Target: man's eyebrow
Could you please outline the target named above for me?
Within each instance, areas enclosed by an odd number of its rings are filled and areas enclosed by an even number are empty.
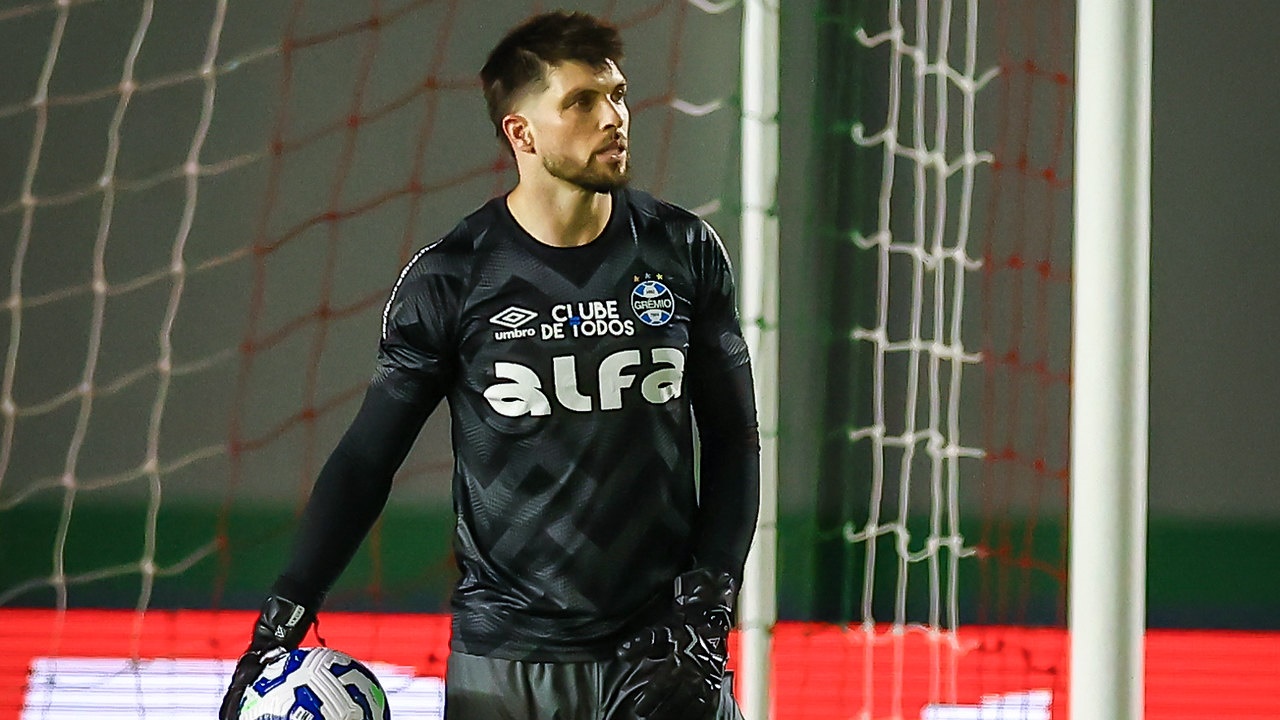
[[[588,86],[573,89],[566,93],[563,99],[564,104],[570,104],[582,98],[600,94],[600,91],[593,87]]]
[[[611,94],[619,89],[627,90],[628,86],[628,82],[625,78],[613,83],[606,91],[601,89],[596,83],[588,84],[573,88],[567,91],[562,98],[562,103],[566,107],[574,103],[583,98],[603,94]]]

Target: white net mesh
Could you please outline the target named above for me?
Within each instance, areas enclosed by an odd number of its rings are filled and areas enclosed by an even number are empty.
[[[821,608],[851,624],[838,634],[820,626],[803,629],[803,646],[846,672],[796,688],[778,687],[778,703],[804,703],[796,717],[918,718],[945,717],[1039,718],[1062,712],[1064,637],[1060,630],[1064,583],[1070,286],[1065,143],[1071,96],[1071,3],[981,3],[976,0],[891,0],[883,3],[828,3],[832,42],[859,67],[843,77],[864,84],[858,101],[826,105],[851,115],[824,118],[832,128],[850,127],[851,152],[829,143],[854,165],[874,168],[867,177],[854,168],[831,216],[854,250],[840,250],[847,278],[853,311],[833,315],[833,344],[848,338],[854,348],[838,356],[851,367],[833,376],[856,385],[843,396],[844,411],[828,409],[828,422],[846,421],[842,447],[832,451],[819,506],[819,539],[838,533],[841,546],[822,557],[840,562],[840,588],[822,578]],[[876,197],[864,213],[857,204],[863,193]],[[857,48],[837,46],[851,36]]]
[[[487,120],[474,75],[499,30],[546,6],[540,2],[275,0],[253,3],[218,0],[56,0],[0,8],[0,239],[9,270],[0,408],[0,607],[105,605],[139,610],[108,646],[125,656],[195,658],[238,653],[246,624],[201,617],[209,636],[196,643],[147,639],[164,621],[163,608],[251,607],[279,568],[294,512],[348,418],[368,376],[382,299],[406,257],[512,180]],[[778,667],[837,667],[835,680],[810,671],[775,695],[794,717],[912,717],[925,701],[958,702],[971,686],[962,659],[987,640],[963,635],[965,562],[998,560],[981,578],[983,621],[1025,621],[1037,578],[1060,579],[1061,562],[1009,514],[1035,518],[1060,501],[1066,445],[1064,321],[1052,310],[1069,290],[1053,210],[1063,203],[1064,68],[1069,68],[1069,2],[891,1],[885,26],[847,28],[889,70],[887,114],[854,131],[851,140],[883,158],[874,231],[853,240],[878,260],[876,319],[850,333],[874,358],[874,417],[847,438],[872,450],[866,516],[847,519],[842,536],[862,552],[856,639],[813,640],[802,658],[778,655]],[[600,0],[572,5],[618,21],[628,42],[638,185],[697,210],[735,245],[739,2]],[[424,537],[397,535],[393,506],[334,598],[364,608],[443,594],[447,585],[447,518]],[[447,517],[449,458],[443,417],[436,414],[397,483],[396,500]],[[984,666],[994,690],[1025,689],[1055,671],[1036,657]],[[31,646],[71,653],[89,632],[72,614]],[[397,632],[372,633],[371,655],[383,654]],[[416,559],[406,570],[385,547]],[[0,713],[12,701],[0,676]]]
[[[861,125],[854,126],[853,139],[861,145],[881,147],[883,154],[876,233],[854,239],[860,247],[877,251],[879,276],[875,327],[855,329],[853,339],[871,344],[873,356],[873,424],[852,430],[849,439],[873,444],[870,516],[860,528],[853,521],[846,527],[846,541],[865,545],[867,555],[863,587],[863,622],[874,626],[873,604],[878,536],[891,535],[895,538],[897,573],[893,623],[898,629],[912,621],[907,614],[908,564],[923,563],[928,567],[928,614],[915,620],[931,628],[956,628],[959,623],[958,582],[960,558],[974,554],[960,530],[961,459],[983,457],[982,450],[961,440],[962,381],[966,366],[978,363],[982,356],[967,347],[962,331],[967,281],[981,266],[970,254],[975,180],[979,166],[992,162],[992,154],[976,149],[976,97],[995,75],[997,69],[977,67],[978,2],[964,3],[940,2],[935,25],[927,2],[917,4],[915,18],[904,18],[900,3],[892,3],[889,28],[871,37],[860,27],[857,39],[871,49],[885,44],[890,50],[887,114],[882,128],[870,133]],[[911,226],[892,222],[897,168],[902,160],[910,171]],[[905,394],[887,398],[887,367],[897,354],[905,357]],[[912,502],[923,494],[927,499],[928,533],[913,536],[910,522],[917,509]],[[890,300],[910,300],[905,327],[890,329]],[[897,498],[896,510],[882,512],[889,481]],[[913,488],[913,477],[927,479],[927,488]],[[895,405],[896,424],[890,425],[888,405]],[[958,27],[953,48],[953,13]],[[958,142],[949,134],[959,129]]]
[[[275,2],[30,2],[0,10],[0,38],[8,78],[0,95],[0,129],[7,141],[0,169],[0,224],[9,270],[1,409],[0,510],[38,532],[22,536],[23,559],[2,574],[0,603],[70,605],[89,603],[134,606],[248,602],[249,586],[265,587],[265,572],[243,566],[276,551],[287,535],[280,521],[241,520],[266,508],[292,514],[352,411],[370,371],[379,310],[393,276],[412,251],[437,236],[514,179],[484,110],[475,73],[500,32],[541,7],[538,2]],[[576,7],[615,20],[628,42],[637,184],[704,214],[733,241],[735,199],[735,130],[735,64],[696,62],[704,54],[735,58],[740,16],[736,2],[579,2]],[[402,499],[426,501],[447,514],[448,449],[439,417],[407,468]],[[673,163],[696,154],[701,161],[672,172]],[[377,568],[361,578],[376,586]],[[104,525],[120,531],[106,543]],[[157,579],[172,579],[158,596]]]
[[[225,687],[226,661],[241,652],[251,617],[217,608],[254,608],[282,564],[294,517],[325,457],[352,415],[371,370],[382,302],[405,259],[515,179],[487,118],[476,74],[500,33],[545,4],[459,0],[231,2],[224,0],[57,0],[5,5],[0,11],[0,245],[8,271],[0,410],[0,646],[0,718],[99,715],[145,718],[211,712]],[[572,5],[617,22],[628,46],[636,185],[704,214],[733,244],[736,230],[736,103],[738,2],[600,0]],[[327,603],[326,638],[370,663],[383,662],[398,717],[440,717],[439,681],[416,700],[410,690],[441,674],[448,628],[436,615],[342,615],[340,609],[439,611],[451,582],[448,420],[437,412],[397,481],[396,499]]]
[[[137,606],[146,607],[156,572],[179,572],[213,550],[209,543],[164,568],[157,567],[155,520],[161,495],[161,477],[223,451],[213,445],[161,460],[160,429],[172,380],[176,376],[198,373],[219,359],[215,356],[175,362],[173,332],[188,275],[232,259],[224,256],[190,267],[184,250],[191,235],[201,177],[219,174],[252,159],[236,158],[215,167],[201,166],[200,158],[213,115],[219,43],[226,11],[226,2],[216,4],[200,62],[193,71],[139,78],[140,59],[156,9],[151,1],[140,5],[118,77],[106,85],[67,73],[54,74],[59,62],[74,62],[73,33],[90,31],[95,18],[80,19],[71,30],[72,2],[28,6],[0,15],[9,25],[29,16],[32,24],[52,16],[48,45],[30,100],[0,105],[0,119],[29,120],[30,147],[16,199],[0,207],[0,214],[20,217],[12,259],[8,301],[9,337],[0,402],[4,415],[3,443],[0,447],[0,480],[8,480],[0,505],[5,510],[48,491],[62,492],[63,502],[49,575],[3,589],[0,604],[42,584],[53,588],[59,607],[66,607],[68,584],[134,573],[142,577]],[[140,482],[148,488],[147,519],[140,556],[130,563],[76,573],[67,569],[65,547],[77,495]],[[144,142],[131,113],[134,99],[181,85],[193,85],[197,97],[194,128],[177,165],[161,169],[145,168],[121,158]],[[143,193],[169,182],[180,183],[182,198],[176,217],[153,217],[172,225],[167,262],[137,263],[119,260],[114,248],[133,239],[108,241],[120,232],[118,195]],[[99,428],[121,418],[100,419],[94,409],[121,394],[134,397],[135,411],[127,422],[146,429],[133,461],[111,467],[86,457],[112,442]],[[99,165],[86,154],[74,159],[52,148],[79,118],[63,119],[81,112],[98,114],[105,123],[105,149]],[[104,338],[109,303],[115,313],[139,311],[131,304],[144,295],[154,316],[148,353],[122,351],[120,342],[138,342],[143,331],[130,317],[131,338]],[[73,417],[68,433],[38,441],[18,429]],[[74,211],[97,217],[69,233],[60,211]],[[46,452],[52,443],[66,444],[64,454]],[[25,449],[36,443],[43,459]]]

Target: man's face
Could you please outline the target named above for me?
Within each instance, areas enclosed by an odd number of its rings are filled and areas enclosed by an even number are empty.
[[[522,113],[528,118],[536,152],[548,173],[557,178],[594,192],[603,193],[625,185],[630,175],[628,145],[629,111],[626,105],[626,80],[612,60],[598,69],[574,60],[551,67],[547,75],[547,88],[528,99],[528,112]]]

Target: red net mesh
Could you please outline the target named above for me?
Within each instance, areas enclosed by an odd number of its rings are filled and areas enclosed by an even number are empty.
[[[1070,251],[1071,112],[1074,96],[1074,3],[1062,2],[1035,4],[998,2],[993,16],[1000,74],[992,91],[996,131],[982,239],[983,262],[981,283],[983,376],[982,391],[982,442],[987,451],[981,478],[981,528],[976,542],[979,554],[978,623],[1066,626],[1069,472],[1071,255]],[[1047,635],[1040,652],[1029,652],[1018,636],[985,640],[982,650],[1024,659],[1027,671],[1055,693],[1054,714],[1065,714],[1067,647],[1064,634]]]
[[[25,691],[57,677],[29,672],[29,660],[78,653],[126,658],[233,658],[242,650],[250,619],[227,608],[254,608],[285,559],[294,520],[325,458],[352,415],[372,368],[382,302],[407,257],[514,182],[514,172],[489,123],[475,75],[502,32],[549,3],[408,0],[353,3],[311,0],[272,3],[62,2],[35,0],[0,8],[0,46],[9,79],[0,90],[0,131],[21,151],[0,161],[0,234],[8,272],[0,461],[0,547],[22,558],[0,568],[0,645],[34,619],[8,613],[7,606],[50,607],[0,678],[0,718],[17,716]],[[731,244],[736,234],[737,63],[740,11],[736,3],[658,1],[581,3],[576,7],[615,21],[627,42],[635,184],[694,210],[716,224]],[[329,600],[332,609],[440,611],[450,583],[450,463],[446,413],[436,413],[397,481],[396,499]],[[402,620],[426,656],[443,657],[440,617],[377,616]],[[86,640],[86,626],[107,622],[133,639],[112,645]],[[397,642],[373,643],[368,656],[404,654]],[[171,608],[213,608],[215,615],[170,615]],[[136,614],[100,614],[85,607],[135,608]],[[241,634],[209,629],[226,618]],[[359,620],[338,622],[340,636]]]
[[[370,370],[381,305],[398,270],[411,254],[514,179],[487,121],[475,74],[498,32],[550,3],[293,0],[287,3],[26,2],[0,9],[0,42],[9,81],[0,86],[0,133],[19,149],[0,162],[0,235],[9,275],[0,454],[0,720],[19,717],[25,700],[52,718],[52,707],[141,717],[143,679],[159,671],[165,695],[190,698],[194,716],[207,717],[253,616],[251,609],[282,563],[294,515],[357,402]],[[1001,72],[981,94],[981,147],[994,155],[982,172],[975,238],[981,341],[980,462],[975,462],[977,532],[968,531],[977,618],[954,629],[783,623],[777,628],[772,671],[776,718],[917,717],[931,703],[996,717],[993,695],[1012,696],[1012,717],[1036,718],[1037,690],[1052,691],[1054,717],[1065,717],[1065,573],[1070,361],[1070,142],[1074,24],[1069,0],[1034,3],[982,3],[982,54]],[[618,22],[628,42],[638,185],[699,211],[735,244],[738,2],[605,0],[579,6]],[[447,431],[437,416],[397,481],[397,500],[439,516],[438,528],[390,509],[335,594],[321,630],[328,642],[364,658],[439,676],[447,649],[447,621],[441,614],[345,613],[338,609],[440,610],[450,573]],[[1245,634],[1152,633],[1148,646],[1149,718],[1270,717],[1264,699],[1280,695],[1269,666],[1275,638]],[[59,679],[79,660],[122,660],[81,687]],[[154,658],[213,663],[149,669]],[[122,677],[130,692],[97,693]],[[1224,676],[1241,687],[1219,692]]]
[[[336,383],[328,367],[354,355],[344,343],[358,322],[370,329],[396,271],[417,248],[434,238],[481,201],[513,184],[513,165],[488,126],[475,73],[482,61],[474,27],[500,28],[479,3],[418,1],[388,8],[375,3],[341,23],[316,26],[309,3],[293,3],[285,17],[278,52],[279,77],[266,142],[264,178],[246,258],[251,275],[227,439],[230,478],[217,534],[221,575],[215,596],[220,596],[243,545],[229,526],[247,478],[270,474],[271,454],[287,452],[299,507],[334,439],[334,425],[349,416],[366,378],[348,372]],[[713,121],[707,131],[690,128],[699,108],[713,113],[724,105],[733,84],[723,68],[689,71],[683,50],[708,23],[721,38],[733,37],[732,17],[697,12],[688,2],[608,3],[596,11],[615,22],[630,41],[628,72],[640,92],[632,101],[633,125],[642,139],[637,184],[662,194],[671,184],[667,165],[683,144],[696,143],[725,124]],[[432,486],[424,491],[440,503],[451,465],[437,434],[430,447],[418,453],[401,474]],[[369,561],[375,565],[361,593],[382,597],[380,531],[375,528]],[[296,362],[296,376],[287,378],[289,403],[264,407],[261,397],[285,394],[264,385],[280,382],[280,364]],[[723,203],[718,189],[693,197],[685,203],[715,212]],[[542,8],[534,4],[501,12],[511,23]],[[711,187],[724,186],[730,165],[712,169]],[[378,281],[351,282],[353,272],[368,276],[371,265],[379,269]],[[313,186],[300,198],[293,187],[304,182]],[[404,60],[412,59],[419,70],[405,69]],[[319,80],[317,65],[331,73]],[[396,82],[385,79],[393,66]]]

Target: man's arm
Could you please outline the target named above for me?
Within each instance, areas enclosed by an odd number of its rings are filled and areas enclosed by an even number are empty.
[[[273,593],[309,608],[317,608],[354,554],[386,504],[393,478],[426,420],[444,396],[451,378],[450,330],[458,291],[452,276],[438,272],[439,259],[430,252],[438,243],[419,251],[402,270],[384,310],[376,370],[358,413],[320,472],[300,522],[288,565],[272,589]]]
[[[694,524],[693,567],[727,572],[739,587],[758,515],[760,496],[760,444],[750,360],[737,311],[736,290],[728,255],[712,227],[701,221],[693,247],[694,266],[698,281],[686,371],[686,386],[698,430],[701,449],[699,505]]]
[[[451,331],[457,284],[451,274],[438,272],[428,251],[438,243],[419,252],[401,272],[384,311],[377,370],[358,413],[319,473],[298,528],[288,564],[264,602],[248,648],[238,662],[219,712],[220,720],[234,720],[246,688],[274,657],[299,647],[328,591],[339,577],[386,504],[394,477],[430,413],[444,396],[451,377]]]
[[[243,695],[265,666],[282,653],[297,648],[304,639],[327,592],[337,580],[386,504],[393,479],[424,423],[443,395],[443,389],[401,371],[380,374],[370,385],[359,411],[319,474],[299,523],[288,565],[272,587],[254,627],[249,647],[239,660],[219,711],[220,720],[232,720],[237,716]]]
[[[684,383],[698,428],[701,451],[699,500],[694,522],[689,570],[676,578],[670,618],[646,629],[621,647],[621,655],[636,664],[626,690],[635,700],[635,715],[646,720],[702,720],[714,717],[725,674],[733,609],[757,518],[760,498],[760,446],[750,362],[737,315],[732,276],[723,246],[709,226],[701,222],[692,234],[690,247],[697,284]]]
[[[676,578],[671,618],[647,628],[621,648],[621,654],[637,667],[628,681],[638,717],[648,720],[704,720],[714,716],[727,664],[727,642],[746,556],[754,532],[759,503],[759,443],[749,363],[708,376],[697,370],[686,376],[702,447],[699,503],[694,526],[692,569]]]
[[[442,388],[419,387],[408,399],[395,389],[405,384],[406,379],[381,376],[370,384],[359,411],[321,470],[299,523],[288,564],[272,588],[273,593],[310,608],[318,608],[324,597],[343,571],[385,506],[395,473],[403,462],[427,418],[444,394]]]
[[[760,444],[750,364],[746,364],[717,371],[714,367],[700,370],[695,363],[688,383],[701,445],[699,504],[694,527],[693,566],[727,572],[740,587],[747,554],[752,540],[758,515],[760,496]]]

